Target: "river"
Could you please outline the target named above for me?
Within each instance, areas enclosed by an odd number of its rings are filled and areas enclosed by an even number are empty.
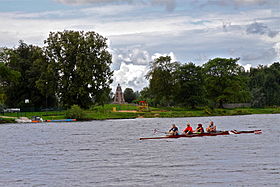
[[[280,115],[275,113],[270,115],[257,115],[217,117],[173,118],[164,118],[96,121],[84,122],[24,124],[8,124],[0,125],[0,186],[11,187],[38,187],[42,186],[59,187],[104,187],[137,187],[145,186],[150,187],[209,186],[280,186]],[[181,131],[188,120],[194,128],[197,123],[208,124],[210,119],[214,121],[219,130],[247,130],[262,129],[263,134],[246,134],[206,137],[152,140],[139,141],[139,137],[155,136],[152,131],[156,128],[163,130],[169,129],[172,123],[176,123]]]

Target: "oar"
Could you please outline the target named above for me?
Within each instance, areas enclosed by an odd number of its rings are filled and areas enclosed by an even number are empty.
[[[261,134],[263,132],[260,130],[255,130],[254,133],[257,134]]]
[[[230,129],[229,134],[235,134],[248,133],[260,134],[263,132],[261,130],[247,131],[238,131],[234,129],[235,130],[231,130]]]
[[[231,130],[227,132],[229,132],[229,134],[237,134],[237,131],[235,130]]]
[[[157,132],[162,133],[168,134],[168,132],[161,131],[158,129],[154,129],[154,134],[159,133]]]

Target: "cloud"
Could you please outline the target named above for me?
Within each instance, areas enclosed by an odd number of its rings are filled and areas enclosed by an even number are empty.
[[[233,2],[237,5],[261,5],[272,4],[277,3],[277,0],[230,0]]]
[[[133,0],[54,0],[56,1],[63,4],[72,5],[78,5],[93,4],[98,4],[113,3],[129,3]]]
[[[276,61],[280,62],[280,42],[279,42],[277,43],[273,46],[273,47],[275,51],[276,55],[277,53]]]
[[[249,25],[248,25],[246,30],[247,34],[253,34],[266,35],[272,38],[276,36],[279,32],[277,31],[273,31],[266,26],[265,24],[256,22],[254,23],[253,23]]]
[[[171,11],[175,9],[176,5],[176,0],[56,0],[57,2],[70,5],[76,5],[95,4],[100,4],[115,3],[117,4],[122,3],[126,3],[140,5],[148,5],[163,6],[167,9],[165,10]]]
[[[146,86],[147,86],[147,80],[145,79],[145,75],[146,75],[149,69],[149,65],[152,59],[151,56],[147,50],[143,49],[143,47],[139,46],[133,46],[131,47],[115,49],[110,48],[110,54],[111,52],[113,58],[112,60],[113,62],[111,66],[112,70],[114,70],[113,83],[112,85],[113,89],[118,85],[116,84],[121,84],[124,89],[129,87],[133,89],[134,91],[139,90],[140,90]]]
[[[151,3],[155,5],[160,5],[165,6],[168,11],[171,11],[175,9],[176,7],[176,1],[174,0],[152,0]]]
[[[172,61],[176,61],[176,58],[173,52],[168,53],[164,54],[159,53],[155,53],[152,55],[146,50],[145,50],[143,46],[139,46],[135,47],[134,46],[123,49],[109,49],[113,57],[112,61],[113,61],[111,67],[114,71],[113,82],[112,87],[114,92],[115,87],[120,83],[124,90],[126,88],[131,88],[135,91],[137,90],[139,91],[148,85],[148,82],[145,76],[149,70],[150,66],[150,62],[157,58],[161,56],[167,56],[165,55],[171,56]]]
[[[114,92],[115,89],[114,89],[119,83],[123,88],[123,89],[127,88],[131,88],[135,91],[139,91],[148,85],[148,81],[145,79],[145,75],[146,75],[149,69],[149,67],[148,66],[144,66],[138,65],[128,64],[122,63],[119,70],[115,70],[114,73],[112,86]]]
[[[247,64],[243,66],[245,70],[246,71],[250,71],[250,68],[253,66],[251,64]],[[240,63],[240,65],[241,65],[241,64]]]
[[[263,50],[249,51],[245,52],[241,55],[241,59],[242,61],[251,62],[253,63],[258,61],[260,60],[263,62],[260,64],[266,64],[270,63],[277,57],[277,53],[276,52],[273,48],[268,48],[270,49]]]
[[[277,0],[208,0],[205,2],[204,0],[200,0],[197,2],[202,3],[202,6],[210,5],[225,6],[233,6],[237,7],[248,6],[252,6],[257,5],[257,6],[274,5],[279,4],[279,1]]]
[[[143,65],[147,65],[147,64],[151,59],[149,54],[146,50],[142,50],[139,48],[132,48],[134,49],[130,49],[127,51],[121,49],[120,51],[122,51],[122,54],[120,54],[119,53],[118,58],[123,60],[124,63],[128,64]]]

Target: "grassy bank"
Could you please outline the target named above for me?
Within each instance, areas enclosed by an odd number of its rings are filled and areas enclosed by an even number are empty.
[[[65,111],[50,111],[46,112],[26,112],[10,113],[4,113],[0,114],[0,116],[11,117],[15,117],[17,118],[22,117],[26,117],[30,119],[33,117],[31,116],[39,116],[43,118],[45,120],[63,119],[65,118]]]
[[[97,106],[93,107],[89,110],[84,111],[85,115],[83,120],[94,120],[117,119],[122,119],[145,118],[163,118],[186,117],[214,116],[227,116],[238,115],[261,114],[273,114],[280,113],[280,107],[268,108],[247,108],[225,109],[213,109],[206,107],[194,109],[174,107],[155,108],[151,107],[142,111],[139,111],[137,106],[131,105],[120,105],[109,104],[102,106]],[[37,112],[15,113],[9,113],[4,114],[5,116],[18,117],[24,116],[30,118],[33,116],[41,116],[44,120],[65,119],[66,117],[66,111],[60,111],[56,112],[52,111],[50,112]],[[14,122],[14,119],[0,118],[0,123]],[[115,108],[115,111],[112,109]]]

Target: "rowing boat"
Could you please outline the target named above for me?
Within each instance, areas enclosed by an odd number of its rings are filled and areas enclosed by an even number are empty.
[[[195,137],[212,136],[223,135],[236,134],[251,133],[260,134],[261,132],[261,130],[246,131],[242,131],[233,130],[229,131],[222,131],[212,132],[208,133],[208,132],[197,134],[196,133],[192,134],[187,134],[171,135],[156,137],[139,138],[141,139],[139,140],[156,139],[174,139],[183,137],[190,138]]]

